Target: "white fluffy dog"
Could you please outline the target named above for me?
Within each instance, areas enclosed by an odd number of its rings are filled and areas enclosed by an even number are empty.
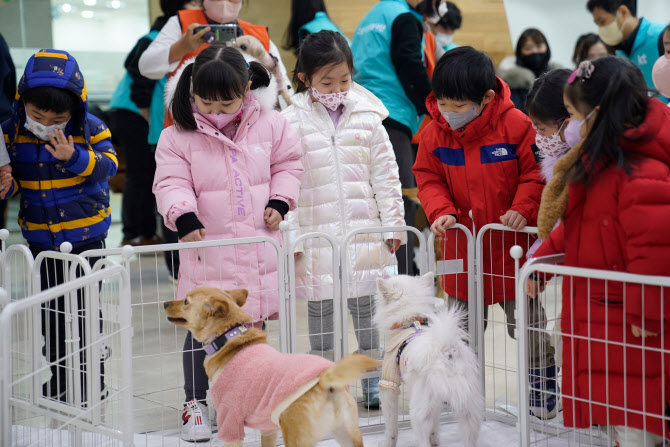
[[[410,419],[420,447],[439,446],[439,421],[441,410],[445,402],[449,404],[458,418],[465,447],[472,447],[476,445],[484,410],[484,402],[481,386],[480,372],[475,354],[467,345],[468,335],[461,324],[466,317],[464,310],[454,306],[449,307],[440,299],[435,297],[434,275],[430,273],[420,277],[400,276],[377,280],[376,311],[374,321],[378,328],[386,334],[386,341],[382,377],[379,385],[382,408],[386,423],[386,435],[383,447],[392,447],[396,445],[398,432],[398,398],[400,382],[404,382],[410,389]]]

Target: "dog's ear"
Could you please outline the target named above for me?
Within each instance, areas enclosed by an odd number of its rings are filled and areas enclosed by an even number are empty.
[[[431,289],[435,287],[435,283],[434,280],[435,276],[433,272],[429,272],[420,277],[420,281],[427,287],[431,288]]]
[[[226,291],[239,307],[245,306],[244,305],[248,296],[248,290],[246,289],[235,289],[231,290]]]
[[[386,280],[382,278],[377,278],[376,282],[377,284],[377,288],[386,302],[390,301],[396,298],[396,292],[393,288],[389,287],[389,286]]]
[[[211,316],[223,317],[227,314],[229,310],[229,306],[228,302],[224,299],[214,296],[209,296],[203,305],[203,309]]]

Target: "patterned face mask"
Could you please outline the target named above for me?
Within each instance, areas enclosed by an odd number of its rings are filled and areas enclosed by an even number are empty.
[[[543,136],[535,125],[532,126],[536,132],[536,144],[541,151],[547,156],[554,156],[552,157],[561,156],[572,147],[567,143],[562,141],[560,135],[561,130],[565,122],[564,120],[557,132],[556,132],[549,136]]]
[[[315,99],[326,107],[333,111],[337,110],[337,109],[342,103],[345,99],[347,95],[348,91],[341,92],[328,94],[318,92],[317,88],[312,87],[312,95]]]
[[[53,125],[49,126],[46,126],[32,119],[26,114],[26,121],[24,127],[32,133],[41,140],[45,141],[49,141],[51,136],[55,135],[55,130],[59,130],[64,131],[68,124],[69,120],[63,123]]]

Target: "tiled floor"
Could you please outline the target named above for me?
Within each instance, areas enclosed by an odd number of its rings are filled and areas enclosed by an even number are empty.
[[[133,359],[132,363],[133,377],[134,431],[136,435],[135,446],[172,445],[190,445],[179,441],[177,435],[181,422],[181,410],[183,403],[182,349],[185,331],[169,323],[166,319],[162,305],[163,301],[174,299],[175,287],[169,278],[162,255],[146,255],[132,262],[132,289]],[[508,336],[502,310],[495,305],[485,339],[487,358],[485,369],[487,408],[502,414],[514,411],[517,405],[516,342]],[[514,427],[488,422],[483,431],[481,445],[517,445]],[[122,239],[119,221],[120,196],[113,193],[112,200],[114,221],[107,240],[108,247],[116,247]],[[375,426],[383,422],[379,411],[368,411],[359,405],[361,426]],[[22,243],[15,220],[17,202],[13,201],[10,209],[9,228],[12,233],[8,243]],[[297,334],[307,334],[306,306],[302,302],[297,305]],[[557,314],[555,297],[560,288],[547,294],[549,329],[552,325]],[[443,441],[454,441],[453,445],[458,445],[458,435],[453,424],[446,426]],[[269,322],[267,329],[274,345],[278,346],[279,327],[277,322]],[[413,445],[411,431],[405,431],[401,436],[403,446]],[[298,352],[308,351],[308,340],[303,335],[298,342]],[[368,445],[376,444],[380,438],[372,433],[366,438]],[[355,337],[349,333],[349,341],[352,352],[356,345]],[[352,388],[361,401],[360,386]],[[408,410],[405,398],[401,412],[406,415]],[[323,446],[335,445],[326,441]]]

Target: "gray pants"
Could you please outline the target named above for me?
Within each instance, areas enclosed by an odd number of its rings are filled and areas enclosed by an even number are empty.
[[[310,346],[312,351],[332,351],[334,347],[334,311],[333,300],[308,301],[308,323]],[[370,296],[361,297],[348,299],[347,306],[352,315],[356,337],[361,351],[367,351],[379,348],[379,335],[377,329],[372,326],[372,316],[374,312],[374,298]]]
[[[546,329],[547,323],[547,319],[546,314],[540,299],[532,299],[528,298],[528,327],[531,328],[528,335],[529,351],[529,366],[534,369],[547,367],[555,365],[555,351],[550,341],[550,337],[548,333],[539,329]],[[515,339],[516,320],[515,316],[516,304],[515,300],[511,300],[498,303],[505,313],[508,333],[511,338]],[[448,299],[450,305],[459,305],[468,311],[468,302],[449,296]],[[484,306],[484,328],[486,329],[488,321],[488,310],[489,306]],[[467,319],[466,321],[466,331],[467,329]]]

